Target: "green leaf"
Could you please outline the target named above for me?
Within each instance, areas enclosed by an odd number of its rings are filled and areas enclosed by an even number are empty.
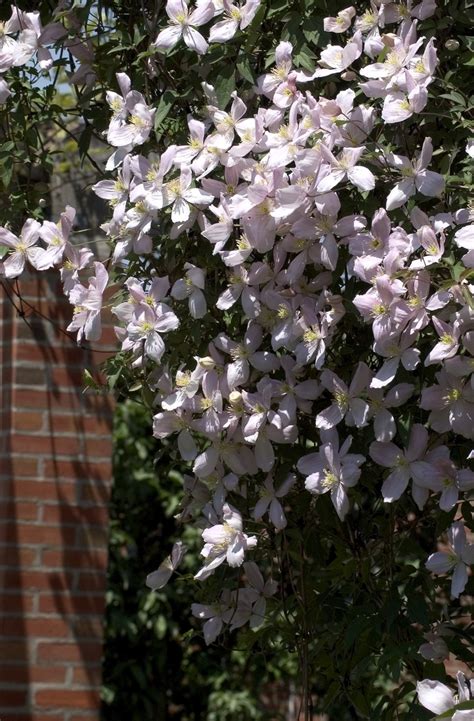
[[[452,718],[455,712],[459,710],[467,710],[474,709],[474,701],[466,701],[459,704],[440,715],[434,718],[433,721],[437,721],[443,719]]]
[[[78,148],[82,160],[87,153],[91,142],[92,136],[92,125],[87,125],[84,130],[81,134],[78,143]]]
[[[162,124],[168,115],[177,97],[175,92],[170,90],[165,90],[159,101],[155,115],[154,126],[157,139],[160,139],[163,132]]]
[[[249,82],[253,85],[255,82],[255,76],[252,68],[252,64],[249,56],[245,56],[238,61],[236,65],[238,71],[242,78],[243,78]]]
[[[218,102],[219,109],[224,109],[228,102],[235,87],[235,70],[234,65],[229,61],[223,68],[216,79],[215,84],[215,90]]]

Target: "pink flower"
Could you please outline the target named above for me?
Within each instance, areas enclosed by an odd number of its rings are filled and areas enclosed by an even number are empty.
[[[474,389],[470,383],[448,373],[443,369],[435,375],[439,383],[422,390],[420,405],[422,409],[431,411],[428,421],[433,430],[439,433],[443,433],[451,430],[474,441]]]
[[[467,543],[465,530],[463,524],[459,521],[452,524],[448,531],[448,538],[451,549],[446,552],[437,552],[430,555],[426,563],[426,568],[436,574],[442,574],[453,571],[451,587],[451,596],[456,599],[463,592],[468,580],[467,568],[474,563],[474,544]]]
[[[202,535],[205,545],[201,552],[205,559],[205,565],[194,577],[198,580],[204,580],[210,576],[218,566],[226,561],[232,567],[238,567],[244,562],[245,552],[257,546],[257,537],[246,535],[243,530],[242,516],[236,509],[225,503],[223,509],[223,523],[215,525],[203,531]]]
[[[3,263],[3,269],[4,275],[8,278],[16,278],[23,272],[27,259],[33,267],[38,268],[42,257],[45,251],[36,245],[40,236],[41,225],[35,220],[30,218],[24,224],[19,238],[5,228],[0,228],[0,244],[9,247],[12,251]]]
[[[375,178],[371,171],[364,167],[356,164],[365,150],[363,147],[353,148],[344,148],[341,153],[337,158],[331,153],[327,147],[321,144],[320,148],[324,159],[330,163],[330,169],[328,174],[319,181],[317,187],[319,192],[326,192],[334,187],[346,178],[361,191],[367,191],[372,190],[375,186]]]
[[[160,32],[153,44],[154,47],[160,52],[165,52],[175,46],[181,37],[189,48],[200,54],[205,54],[208,48],[208,44],[204,38],[195,28],[207,23],[211,20],[214,15],[214,9],[211,2],[198,5],[194,11],[190,13],[186,0],[168,0],[166,6],[166,12],[171,22],[165,29]]]
[[[185,263],[184,268],[186,271],[185,278],[175,282],[171,291],[171,296],[179,300],[188,299],[189,310],[192,318],[197,319],[204,317],[207,310],[206,300],[203,291],[205,287],[205,271],[197,267],[190,263]]]
[[[369,406],[367,402],[359,397],[370,382],[371,372],[365,363],[360,362],[358,365],[349,387],[334,373],[329,370],[324,370],[321,375],[321,385],[331,392],[334,400],[330,406],[316,415],[316,427],[325,430],[331,429],[347,416],[346,421],[347,425],[354,425],[359,428],[366,425],[369,411]]]
[[[346,439],[340,448],[338,435],[336,429],[321,432],[321,438],[322,444],[319,448],[318,452],[309,454],[301,458],[296,465],[301,474],[307,476],[305,483],[305,488],[312,493],[318,495],[330,492],[332,502],[340,519],[343,520],[349,510],[349,502],[347,494],[347,488],[355,486],[361,474],[360,466],[366,461],[363,455],[348,453],[352,440],[351,435]]]
[[[225,19],[214,24],[210,31],[209,42],[225,42],[231,39],[236,33],[239,28],[243,30],[250,25],[260,6],[261,0],[248,0],[242,5],[225,0],[223,0],[224,12]]]
[[[337,17],[328,17],[324,18],[323,25],[325,32],[342,33],[346,31],[350,26],[353,18],[356,12],[354,7],[351,6],[338,12]]]
[[[399,171],[405,179],[396,184],[387,197],[386,210],[393,210],[405,204],[409,198],[415,194],[417,190],[424,195],[431,197],[437,197],[443,192],[445,184],[444,177],[435,172],[426,169],[432,157],[433,149],[431,138],[425,138],[419,157],[413,162],[406,157],[390,153],[386,156],[387,162]]]
[[[186,551],[186,547],[180,540],[174,544],[170,555],[162,562],[157,570],[147,575],[146,581],[146,585],[153,590],[159,590],[165,586],[180,563]]]
[[[428,440],[428,431],[420,424],[413,424],[407,449],[402,451],[395,444],[376,441],[370,445],[369,454],[375,464],[392,469],[382,485],[382,492],[384,501],[390,503],[399,499],[407,487],[409,480],[413,479],[412,495],[419,508],[423,508],[428,496],[428,491],[418,483],[418,479],[426,478],[432,471],[431,464],[421,459],[425,456]]]
[[[75,305],[73,318],[67,329],[69,331],[77,331],[77,340],[79,344],[84,336],[89,341],[94,341],[99,339],[101,334],[101,321],[100,314],[102,306],[102,297],[107,285],[109,276],[105,267],[101,262],[94,262],[94,269],[95,275],[89,279],[89,284],[87,288],[80,283],[74,286],[69,294],[69,299],[71,303]]]
[[[283,482],[275,492],[272,476],[268,475],[265,479],[264,484],[264,490],[253,511],[253,516],[255,520],[260,520],[267,511],[269,519],[278,532],[287,526],[287,522],[284,511],[279,499],[287,495],[293,486],[296,480],[295,475],[291,474]]]

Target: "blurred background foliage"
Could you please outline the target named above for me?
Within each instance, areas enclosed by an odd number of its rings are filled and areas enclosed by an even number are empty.
[[[172,719],[184,721],[260,721],[283,718],[278,711],[287,707],[292,677],[296,675],[296,662],[290,655],[273,658],[256,648],[250,655],[243,649],[233,648],[232,639],[227,638],[209,647],[205,646],[198,621],[190,617],[189,609],[196,589],[186,582],[187,572],[198,566],[199,534],[196,529],[186,529],[185,540],[189,550],[178,574],[163,591],[150,591],[145,584],[146,574],[154,570],[169,552],[172,544],[179,536],[174,518],[182,496],[182,469],[170,453],[170,448],[152,437],[148,410],[140,403],[129,401],[119,404],[116,411],[114,433],[114,481],[110,510],[110,527],[109,564],[103,674],[103,721],[146,721]]]

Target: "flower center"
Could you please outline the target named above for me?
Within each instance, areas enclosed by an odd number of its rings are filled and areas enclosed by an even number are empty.
[[[339,481],[337,477],[333,472],[328,469],[324,469],[324,478],[322,482],[322,486],[327,489],[331,489],[338,485]]]

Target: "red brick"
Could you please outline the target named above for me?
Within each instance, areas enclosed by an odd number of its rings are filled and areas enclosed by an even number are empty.
[[[73,483],[61,482],[60,484],[55,482],[39,479],[35,480],[15,480],[12,485],[11,493],[17,498],[28,498],[34,500],[58,500],[70,502],[75,502],[77,494],[76,487]]]
[[[84,411],[81,413],[77,413],[68,415],[62,414],[55,414],[51,416],[49,424],[53,431],[59,431],[63,433],[76,433],[80,432],[84,434],[106,435],[107,436],[110,432],[112,424],[112,416],[103,414],[98,416],[89,414]]]
[[[29,458],[22,456],[17,456],[9,454],[8,460],[4,466],[2,462],[2,473],[6,473],[10,474],[12,478],[31,477],[38,477],[38,459]]]
[[[102,507],[82,507],[59,504],[60,505],[43,505],[43,521],[47,523],[74,524],[103,525],[107,523],[108,519],[108,512],[107,508]]]
[[[32,410],[24,412],[16,411],[13,414],[13,427],[15,431],[40,431],[43,427],[45,419],[43,412],[36,412]]]
[[[11,500],[6,503],[0,504],[0,518],[7,519],[15,518],[19,520],[30,520],[37,521],[39,506],[35,503],[24,502],[13,500]]]
[[[28,653],[23,642],[15,641],[7,641],[3,639],[0,639],[0,659],[4,660],[8,658],[10,662],[11,661],[17,661],[21,662],[28,658]]]
[[[2,689],[0,699],[0,710],[6,709],[9,707],[19,708],[18,707],[26,706],[27,702],[27,690],[17,690],[13,691],[3,690]]]
[[[50,637],[59,638],[68,637],[71,633],[72,624],[60,618],[49,618],[45,619],[35,618],[26,618],[21,617],[17,618],[6,618],[1,632],[4,637],[19,637],[42,638]]]
[[[9,613],[17,613],[22,614],[32,612],[34,605],[33,596],[29,594],[12,594],[6,593],[2,590],[0,597],[0,614]],[[1,550],[0,552],[0,559],[1,557]]]
[[[8,542],[16,542],[20,544],[36,544],[54,546],[73,545],[75,538],[75,529],[67,527],[58,527],[38,525],[36,526],[21,524],[10,523],[5,525],[1,532],[2,539]]]
[[[37,652],[37,659],[39,663],[45,663],[84,662],[100,664],[102,655],[102,644],[98,642],[64,643],[44,642],[39,642]]]
[[[71,345],[71,347],[66,346],[58,348],[42,347],[34,342],[24,342],[16,345],[16,361],[35,361],[44,363],[46,366],[51,367],[53,363],[62,365],[67,364],[76,365],[80,365],[82,354],[81,350]],[[51,354],[54,356],[52,359]]]
[[[19,566],[24,567],[30,567],[34,566],[37,559],[38,554],[35,549],[10,546],[0,546],[0,565],[9,567],[18,568]]]
[[[76,461],[64,460],[53,461],[51,460],[45,460],[44,474],[46,478],[56,478],[76,480],[96,480],[109,481],[111,478],[111,468],[109,463],[101,463],[77,460]]]
[[[24,713],[22,712],[18,713],[16,709],[8,709],[9,717],[7,721],[64,721],[64,713],[60,712],[57,714],[48,712],[44,713],[40,713],[34,712],[34,716],[32,716],[31,712]],[[95,721],[99,721],[96,715]]]
[[[62,613],[83,615],[90,614],[102,616],[105,609],[105,598],[104,594],[88,594],[83,596],[71,595],[64,595],[58,596],[41,593],[39,600],[39,613],[45,613],[64,612]]]
[[[102,678],[102,670],[100,666],[98,666],[91,668],[75,668],[73,672],[73,685],[78,685],[94,687],[100,687]]]
[[[13,396],[14,405],[23,409],[30,408],[40,408],[44,409],[46,405],[49,411],[62,410],[66,407],[69,409],[80,408],[85,405],[84,395],[75,388],[64,390],[58,393],[49,393],[47,396],[47,404],[46,403],[46,395],[44,390],[27,390],[20,388],[14,389]]]
[[[95,482],[89,482],[81,485],[80,489],[80,499],[86,502],[104,505],[108,504],[110,496],[110,484],[99,483]],[[110,466],[110,472],[112,475],[112,470]]]
[[[10,445],[12,452],[47,455],[78,455],[81,451],[81,443],[80,438],[74,437],[60,437],[46,434],[44,435],[35,435],[15,434],[10,441]]]
[[[32,589],[48,590],[55,589],[59,594],[72,588],[73,576],[70,574],[54,572],[36,571],[7,570],[2,573],[3,583],[10,589]]]
[[[54,567],[63,566],[71,570],[76,568],[85,569],[91,569],[96,568],[101,569],[105,569],[107,565],[108,552],[104,549],[91,551],[71,550],[69,549],[64,551],[51,551],[47,550],[43,551],[41,558],[41,565],[49,567]]]
[[[84,452],[88,456],[100,458],[105,458],[109,459],[111,454],[112,448],[111,441],[109,437],[102,439],[97,439],[87,436],[83,438],[84,444]]]
[[[88,713],[75,714],[68,717],[68,721],[98,721],[99,715],[99,711],[96,712]],[[34,720],[37,721],[37,719]],[[16,720],[11,720],[14,721]],[[27,720],[30,721],[32,720]]]
[[[78,709],[82,708],[87,709],[95,709],[100,703],[100,694],[98,690],[83,690],[79,691],[65,690],[43,689],[45,690],[38,690],[35,695],[35,703],[40,707],[57,709],[58,708],[73,708]]]
[[[84,366],[79,365],[72,367],[55,367],[51,372],[50,376],[52,385],[54,386],[75,388],[81,391],[85,386]],[[93,374],[93,376],[97,381],[97,374]]]
[[[108,529],[105,527],[94,526],[92,527],[83,527],[77,529],[77,539],[76,546],[87,551],[92,548],[97,548],[101,549],[107,545],[108,535]]]
[[[43,667],[8,664],[7,660],[2,659],[0,666],[0,678],[3,684],[22,684],[39,683],[60,684],[65,683],[66,677],[66,668],[56,667],[51,667],[47,668]]]
[[[85,573],[79,572],[79,579],[77,589],[81,591],[93,591],[97,592],[105,590],[106,582],[105,574],[89,573]]]

